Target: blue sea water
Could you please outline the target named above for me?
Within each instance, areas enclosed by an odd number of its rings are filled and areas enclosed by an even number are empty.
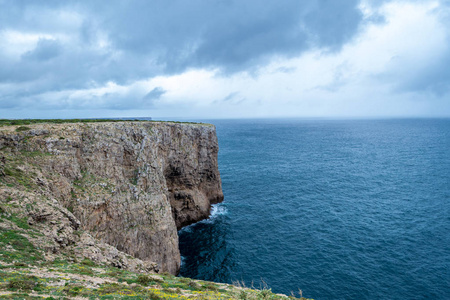
[[[183,258],[181,276],[221,282],[243,281],[248,285],[259,286],[262,279],[273,291],[288,294],[302,290],[303,296],[318,299],[450,299],[450,119],[412,119],[401,120],[215,120],[220,147],[219,164],[225,198],[223,203],[215,206],[211,219],[190,226],[180,231],[180,248]]]

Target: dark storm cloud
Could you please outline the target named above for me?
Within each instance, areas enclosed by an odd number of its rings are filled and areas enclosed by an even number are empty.
[[[142,0],[130,1],[23,1],[0,1],[0,29],[36,33],[65,33],[76,41],[70,44],[52,39],[40,39],[35,49],[22,54],[22,60],[14,63],[5,62],[0,81],[36,81],[44,77],[53,82],[55,88],[83,88],[89,83],[96,82],[100,84],[110,80],[121,83],[162,74],[181,72],[189,68],[218,68],[227,73],[244,70],[267,62],[267,58],[273,55],[284,56],[296,55],[312,47],[324,47],[333,50],[338,49],[355,34],[361,21],[361,14],[357,7],[359,1],[351,0],[340,2],[328,0],[302,1],[293,0],[281,1],[232,0],[212,1],[203,0],[147,1]],[[64,21],[63,13],[77,13],[81,19],[79,27],[71,20]],[[101,33],[108,40],[109,46],[101,51],[95,48]],[[44,84],[43,88],[48,89],[51,87]]]
[[[361,20],[361,14],[357,6],[359,1],[352,0],[343,2],[326,0],[306,1],[289,0],[283,1],[268,0],[263,2],[254,0],[240,1],[236,0],[218,1],[195,0],[191,1],[143,1],[123,2],[117,6],[109,6],[102,2],[96,2],[96,9],[104,12],[102,16],[102,27],[111,29],[114,46],[131,53],[152,53],[165,68],[166,72],[178,72],[190,67],[218,67],[227,72],[239,71],[263,63],[267,57],[273,55],[290,56],[298,54],[312,47],[327,47],[331,49],[337,49],[354,35]]]

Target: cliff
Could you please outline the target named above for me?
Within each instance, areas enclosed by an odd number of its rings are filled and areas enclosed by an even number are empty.
[[[28,234],[27,238],[34,246],[42,250],[45,259],[61,253],[71,255],[74,260],[88,257],[96,262],[136,271],[156,271],[177,274],[180,266],[177,229],[208,217],[211,204],[222,201],[223,197],[217,160],[218,144],[214,126],[205,124],[185,124],[165,122],[104,122],[100,123],[40,124],[22,126],[6,126],[0,128],[0,212],[6,216],[0,224],[0,230],[21,230],[25,226],[37,234]]]

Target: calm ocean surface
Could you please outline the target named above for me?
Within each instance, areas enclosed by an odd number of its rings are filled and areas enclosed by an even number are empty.
[[[180,247],[183,258],[181,275],[196,278],[221,282],[244,281],[248,287],[253,282],[258,288],[262,278],[273,291],[289,294],[302,288],[304,297],[319,299],[450,299],[450,120],[360,120],[342,121],[291,120],[215,120],[220,147],[219,162],[225,201],[215,207],[212,218],[180,230]]]

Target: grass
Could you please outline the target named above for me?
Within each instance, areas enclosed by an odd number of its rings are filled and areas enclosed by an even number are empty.
[[[83,265],[93,267],[97,265],[91,260],[87,258],[86,258],[82,260],[81,263]]]
[[[48,152],[34,151],[20,150],[20,153],[22,157],[29,158],[41,157],[48,156],[52,156],[52,154]]]
[[[127,120],[119,119],[0,119],[0,127],[4,126],[19,125],[45,124],[53,124],[76,123],[93,123],[116,122],[163,122],[181,124],[199,124],[212,125],[208,124],[195,122],[167,121],[150,120],[132,119]],[[25,126],[21,126],[16,129],[17,132],[24,131],[32,129]]]
[[[11,216],[5,216],[5,218],[14,223],[19,227],[23,229],[31,229],[31,227],[29,226],[26,218],[21,218],[14,214],[9,215]]]
[[[27,174],[19,168],[12,166],[5,167],[3,168],[3,172],[5,176],[12,178],[14,182],[9,182],[7,183],[11,184],[15,183],[30,189],[30,188],[34,187],[34,184],[30,178],[29,174]]]
[[[111,122],[119,122],[124,120],[108,119],[0,119],[0,126],[22,125],[41,124],[43,123],[48,124],[54,124],[75,123],[88,123]],[[25,128],[27,129],[17,130],[20,131],[28,130],[32,128],[30,128],[23,126],[18,128]],[[141,121],[139,120],[129,120],[132,121]]]
[[[10,299],[26,299],[18,295],[29,294],[38,295],[42,298],[51,297],[58,299],[77,297],[92,299],[192,299],[228,300],[241,299],[257,300],[264,299],[270,300],[287,299],[300,299],[295,297],[281,296],[272,293],[270,289],[265,288],[261,290],[249,289],[226,284],[221,284],[196,280],[165,274],[140,274],[95,263],[86,259],[78,263],[69,263],[61,254],[57,259],[40,264],[24,265],[11,264],[0,269],[0,291],[9,293],[0,297]],[[87,277],[78,277],[85,274],[87,268],[92,272]],[[96,277],[97,284],[91,283],[92,277]],[[39,272],[45,272],[46,276],[39,276]],[[97,272],[93,273],[91,268],[95,268]],[[55,274],[49,277],[49,273]]]
[[[9,230],[0,228],[0,260],[9,263],[17,263],[15,262],[26,264],[36,264],[36,262],[43,260],[42,252],[37,249],[29,241],[21,232],[14,230]]]

